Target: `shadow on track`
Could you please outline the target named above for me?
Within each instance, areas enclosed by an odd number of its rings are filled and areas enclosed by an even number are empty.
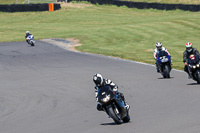
[[[160,77],[160,78],[157,79],[173,79],[174,77],[167,78]]]
[[[109,123],[103,123],[99,125],[105,125],[103,126],[108,125],[121,125],[119,124],[114,123],[116,122],[113,122]]]
[[[200,84],[196,83],[190,83],[188,84],[186,85],[200,85]]]
[[[103,126],[108,126],[119,125],[128,124],[132,122],[130,120],[128,123],[124,123],[122,122],[121,124],[117,124],[114,122],[109,123],[105,123],[99,124]]]

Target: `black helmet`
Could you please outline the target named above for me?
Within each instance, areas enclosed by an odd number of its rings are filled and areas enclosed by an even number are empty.
[[[93,80],[94,82],[97,86],[101,86],[103,83],[103,78],[101,74],[96,74],[93,76]]]

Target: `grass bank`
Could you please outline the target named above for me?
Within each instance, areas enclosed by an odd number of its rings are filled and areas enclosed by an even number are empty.
[[[28,2],[24,0],[0,0],[0,4],[28,4]],[[36,3],[34,4],[39,3],[47,3],[52,1],[52,2],[55,0],[46,0],[48,1],[40,0],[30,0],[31,5],[32,4]],[[24,3],[24,1],[25,1],[25,2]]]
[[[0,42],[17,41],[24,41],[24,35],[26,30],[30,30],[35,35],[35,39],[50,38],[72,38],[79,39],[83,45],[76,48],[79,50],[93,53],[119,57],[132,60],[154,64],[153,53],[156,41],[161,41],[166,48],[168,49],[172,56],[173,62],[173,67],[179,69],[183,69],[182,54],[185,49],[184,44],[191,40],[194,46],[200,50],[199,42],[200,42],[200,12],[187,12],[178,10],[176,11],[147,10],[131,9],[124,7],[92,5],[86,4],[66,4],[62,5],[62,9],[54,12],[34,12],[12,13],[0,13]]]
[[[0,4],[17,4],[17,1],[15,0],[0,0]],[[18,4],[22,4],[25,0],[18,0]],[[26,3],[27,3],[27,2],[26,1]]]
[[[128,1],[141,2],[156,3],[154,2],[160,3],[175,4],[200,4],[200,0],[120,0],[123,1]],[[16,4],[16,0],[1,0],[0,3],[1,4]],[[25,0],[18,0],[18,4],[22,4],[24,1]]]
[[[158,3],[175,4],[200,4],[200,0],[120,0],[123,1],[129,1],[140,2],[155,3],[155,2]]]

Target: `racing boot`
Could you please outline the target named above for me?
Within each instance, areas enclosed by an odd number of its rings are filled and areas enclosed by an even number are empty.
[[[97,110],[99,111],[103,111],[103,108],[101,104],[99,102],[97,105]]]
[[[191,79],[191,77],[189,73],[188,75],[188,79]]]
[[[156,68],[158,74],[160,71],[157,64],[156,63]]]
[[[157,73],[161,72],[160,71],[158,67],[155,69],[157,69]]]
[[[125,102],[125,106],[128,111],[130,109],[130,105],[127,104],[127,102]]]

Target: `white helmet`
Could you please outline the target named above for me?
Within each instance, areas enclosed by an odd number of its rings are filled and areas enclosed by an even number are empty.
[[[156,47],[158,50],[162,50],[162,43],[161,42],[157,42],[156,45]]]
[[[31,31],[26,31],[26,34],[29,34],[30,32]]]
[[[93,78],[94,83],[98,86],[101,86],[103,83],[103,79],[102,75],[97,73],[97,74],[94,75]]]

